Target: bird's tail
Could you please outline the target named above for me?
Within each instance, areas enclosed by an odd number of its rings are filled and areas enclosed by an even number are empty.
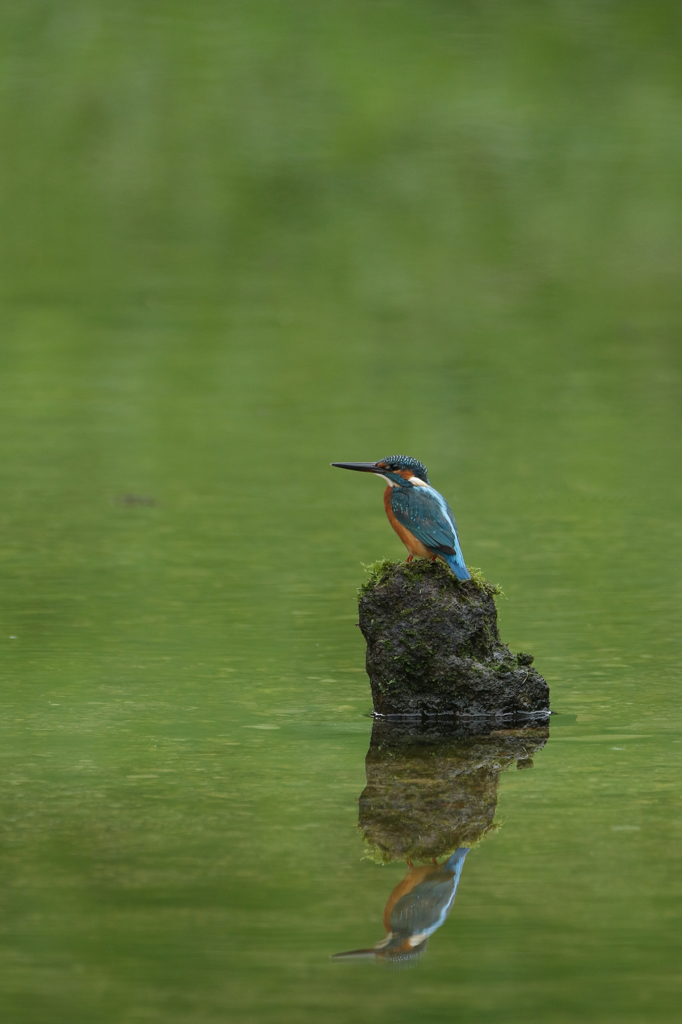
[[[463,847],[458,848],[442,866],[442,868],[446,868],[459,876],[461,872],[465,858],[469,851],[469,848]]]
[[[462,555],[461,550],[458,545],[454,555],[443,555],[446,562],[458,579],[463,581],[471,578],[470,574],[467,568]]]

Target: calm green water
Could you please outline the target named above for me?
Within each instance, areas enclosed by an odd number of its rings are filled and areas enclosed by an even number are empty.
[[[0,1009],[7,1024],[162,1024],[464,1021],[621,1024],[677,1022],[682,991],[681,402],[682,360],[682,22],[678,3],[516,2],[233,0],[7,0],[0,10],[1,566]],[[375,962],[331,963],[329,955],[378,941],[384,904],[406,866],[367,861],[356,820],[372,726],[354,594],[364,563],[403,552],[384,517],[379,482],[329,470],[329,461],[375,459],[398,451],[421,458],[455,509],[466,560],[503,585],[502,635],[516,649],[533,651],[558,713],[532,771],[501,774],[496,819],[502,826],[467,855],[453,911],[414,970],[394,972]]]

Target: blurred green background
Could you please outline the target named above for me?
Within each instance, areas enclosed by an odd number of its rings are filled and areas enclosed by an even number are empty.
[[[1,629],[0,1006],[11,1024],[376,1021],[676,1022],[682,985],[680,628],[682,268],[682,8],[673,2],[433,0],[226,0],[7,0],[0,8]],[[455,510],[466,560],[503,585],[502,635],[515,648],[533,651],[560,713],[533,772],[503,777],[499,814],[506,827],[468,857],[453,914],[415,972],[330,965],[327,955],[381,938],[381,907],[402,871],[364,862],[355,823],[371,721],[354,592],[366,563],[403,554],[384,517],[379,483],[330,470],[329,461],[376,459],[397,452],[421,458]]]

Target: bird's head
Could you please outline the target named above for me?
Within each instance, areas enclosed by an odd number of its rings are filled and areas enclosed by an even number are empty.
[[[399,455],[385,457],[374,463],[334,463],[330,465],[340,468],[372,473],[384,477],[392,486],[413,486],[423,484],[429,484],[427,469],[420,461],[411,457]]]

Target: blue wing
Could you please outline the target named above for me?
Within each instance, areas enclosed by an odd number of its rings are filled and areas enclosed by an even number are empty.
[[[390,925],[393,932],[400,935],[431,934],[444,923],[453,905],[465,857],[468,852],[468,848],[460,848],[443,864],[398,900],[391,912]]]
[[[470,577],[464,561],[458,537],[454,515],[444,498],[431,486],[392,487],[390,499],[392,510],[397,520],[407,529],[427,548],[435,554],[442,556],[458,578],[464,580]]]

